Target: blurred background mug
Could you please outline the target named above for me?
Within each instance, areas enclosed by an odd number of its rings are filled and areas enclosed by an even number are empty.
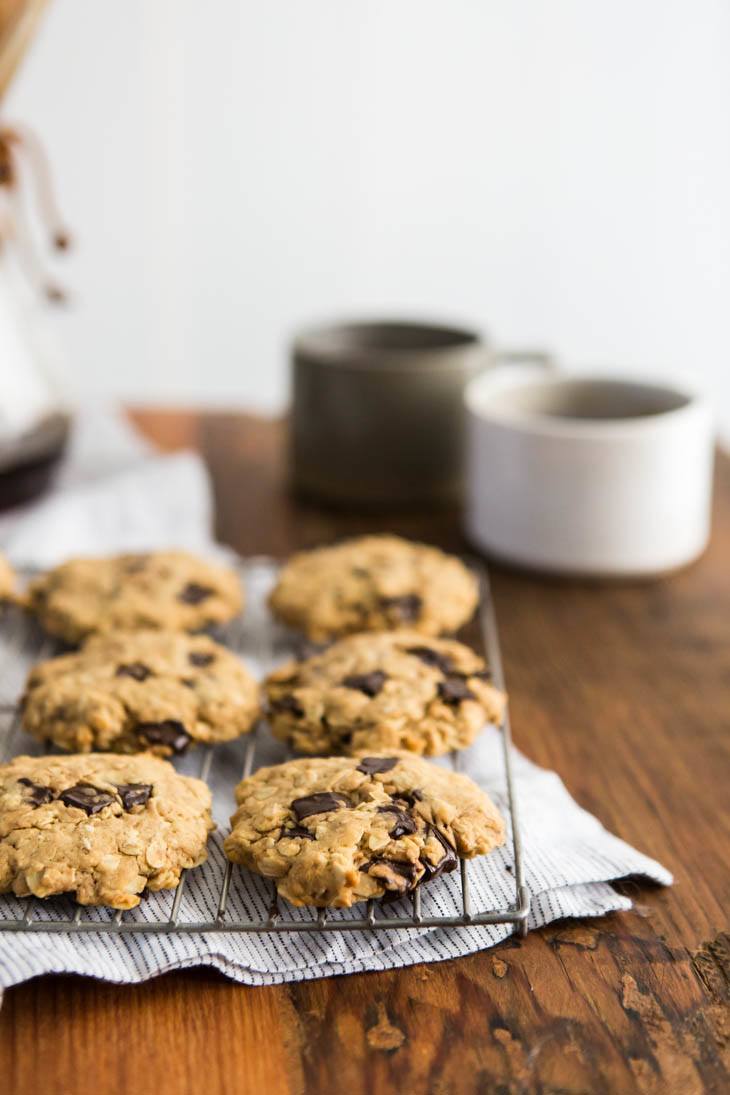
[[[317,328],[298,335],[292,347],[292,406],[290,468],[292,484],[300,491],[337,504],[391,504],[415,502],[452,502],[461,499],[464,479],[464,386],[476,374],[502,361],[547,361],[545,353],[495,352],[476,331],[453,326],[391,321],[345,323]]]
[[[598,576],[648,576],[667,572],[689,563],[703,551],[709,538],[714,444],[712,418],[706,399],[681,385],[629,379],[547,374],[543,371],[501,370],[474,379],[466,388],[467,426],[467,470],[466,529],[469,540],[489,555],[537,570]]]

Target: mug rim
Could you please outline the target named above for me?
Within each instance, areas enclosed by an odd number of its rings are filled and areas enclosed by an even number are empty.
[[[305,358],[325,366],[338,365],[365,367],[374,367],[394,359],[405,364],[427,363],[427,359],[441,359],[470,350],[487,350],[489,341],[477,329],[452,323],[423,321],[413,318],[405,319],[390,318],[386,319],[357,319],[318,324],[302,331],[292,339],[292,352],[295,357]],[[368,345],[365,340],[358,342],[357,337],[378,332],[412,334],[420,333],[425,336],[421,344],[406,345],[395,341]],[[428,336],[436,336],[429,345]]]
[[[467,382],[464,391],[464,407],[472,417],[485,424],[498,425],[534,435],[594,440],[600,438],[611,439],[628,434],[632,435],[669,427],[682,418],[707,411],[708,407],[703,396],[687,385],[670,379],[642,376],[602,373],[590,374],[559,374],[536,376],[504,385],[495,384],[487,370]],[[652,392],[682,400],[678,406],[642,414],[599,418],[552,415],[497,404],[496,396],[511,391],[542,388],[558,388],[564,385],[599,386]],[[494,402],[483,395],[492,383]]]

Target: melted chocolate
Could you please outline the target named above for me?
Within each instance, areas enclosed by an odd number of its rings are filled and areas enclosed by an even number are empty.
[[[117,791],[120,797],[125,811],[130,811],[134,806],[145,806],[152,793],[152,785],[140,783],[133,783],[131,784],[117,785]]]
[[[137,681],[142,682],[152,675],[152,670],[142,663],[136,662],[118,666],[115,676],[128,676]]]
[[[376,866],[380,864],[385,865],[393,872],[401,877],[409,883],[408,889],[414,889],[418,875],[418,865],[408,861],[402,861],[384,857],[378,857],[367,863],[367,869],[369,873],[371,867]]]
[[[303,839],[312,840],[312,841],[316,839],[315,835],[303,826],[296,824],[290,828],[281,827],[279,839],[286,838],[293,838],[298,837]]]
[[[177,720],[165,720],[160,722],[140,722],[135,729],[136,734],[148,745],[152,746],[159,745],[165,746],[171,749],[173,753],[180,754],[186,750],[192,739],[182,723]]]
[[[453,847],[436,827],[429,825],[429,831],[438,841],[444,850],[444,854],[439,863],[434,866],[426,859],[422,857],[421,862],[425,869],[424,880],[432,881],[444,873],[452,872],[458,866],[458,859]]]
[[[453,663],[451,657],[432,648],[427,646],[417,646],[405,649],[407,653],[418,658],[425,664],[431,667],[439,669],[444,675],[448,675],[452,671]]]
[[[190,664],[196,667],[205,667],[211,664],[215,660],[215,656],[211,653],[200,651],[191,651],[188,656],[188,660]]]
[[[272,713],[287,713],[292,715],[296,718],[302,718],[305,714],[304,710],[296,699],[292,694],[283,694],[285,695],[269,701],[269,708]]]
[[[408,806],[413,807],[416,801],[422,801],[424,797],[422,793],[419,789],[414,789],[409,792],[395,792],[390,796],[396,801],[404,801]]]
[[[290,806],[298,822],[310,816],[337,810],[350,804],[344,795],[327,791],[316,793],[296,799],[291,802]]]
[[[53,791],[47,787],[33,783],[30,779],[23,777],[17,781],[29,790],[26,796],[26,801],[34,807],[38,807],[51,801],[54,799]]]
[[[368,756],[361,759],[355,770],[367,775],[371,775],[388,772],[394,768],[398,762],[398,758],[392,758],[370,757]]]
[[[438,693],[444,702],[451,705],[456,705],[465,700],[476,698],[470,690],[463,678],[452,676],[438,683]]]
[[[194,582],[188,582],[180,592],[177,599],[184,604],[193,605],[198,605],[213,595],[215,591],[211,588]]]
[[[407,813],[395,805],[391,806],[382,806],[378,808],[378,813],[389,813],[393,815],[395,820],[394,826],[389,832],[389,836],[394,840],[406,835],[413,834],[418,830],[414,819]]]
[[[59,799],[67,806],[82,809],[89,815],[94,815],[107,806],[115,802],[115,797],[111,794],[88,784],[79,783],[61,792]]]
[[[378,695],[387,679],[387,675],[381,671],[377,670],[366,674],[346,676],[341,682],[344,687],[351,689],[360,691],[370,697],[374,697]]]

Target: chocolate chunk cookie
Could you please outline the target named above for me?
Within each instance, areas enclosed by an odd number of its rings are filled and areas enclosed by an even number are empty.
[[[291,662],[271,674],[266,681],[270,725],[275,736],[290,743],[300,753],[354,753],[366,749],[376,752],[397,748],[432,756],[468,746],[487,723],[500,723],[504,711],[505,695],[490,683],[489,672],[482,658],[458,641],[428,638],[412,630],[353,635],[335,642],[325,652],[302,662]]]
[[[472,616],[478,601],[478,586],[475,578],[460,560],[432,547],[407,541],[395,536],[384,535],[365,537],[295,555],[283,568],[270,598],[270,605],[275,614],[287,624],[304,632],[315,642],[354,632],[408,628],[430,636],[455,631]]]
[[[210,792],[202,781],[178,775],[170,764],[152,756],[125,757],[99,754],[84,756],[18,757],[0,768],[0,892],[42,898],[70,892],[81,905],[108,905],[121,910],[137,906],[141,892],[177,887],[182,870],[199,865],[206,859],[206,842],[212,829]]]
[[[470,779],[408,754],[393,752],[389,755],[302,759],[263,769],[239,784],[235,792],[239,807],[231,820],[232,831],[223,844],[228,858],[274,880],[280,894],[295,905],[348,907],[357,902],[390,894],[400,896],[456,867],[459,857],[470,858],[490,851],[504,842],[504,823],[489,797]]]
[[[30,672],[23,701],[23,727],[35,737],[52,742],[69,751],[89,752],[95,750],[129,753],[148,751],[163,756],[183,752],[190,743],[213,743],[232,739],[250,731],[259,714],[258,686],[242,663],[229,651],[206,636],[164,631],[136,631],[91,636],[79,651],[56,657],[35,666]]]
[[[151,628],[185,631],[196,631],[229,621],[242,610],[242,591],[238,576],[226,567],[203,560],[181,550],[146,554],[126,554],[101,558],[82,558],[70,560],[35,579],[27,589],[26,604],[49,633],[75,645],[90,633]]]

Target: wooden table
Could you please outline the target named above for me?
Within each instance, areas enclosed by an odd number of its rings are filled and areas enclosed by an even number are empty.
[[[611,585],[550,581],[492,568],[517,744],[536,761],[559,771],[577,800],[623,838],[665,863],[676,875],[676,887],[666,890],[628,883],[635,911],[580,923],[563,922],[487,952],[437,965],[270,988],[238,987],[213,974],[193,972],[168,976],[138,987],[116,987],[68,977],[45,977],[7,992],[0,1018],[0,1070],[8,1093],[169,1095],[291,1092],[332,1093],[570,1092],[727,1092],[730,1042],[730,893],[728,811],[730,732],[730,459],[719,460],[714,540],[704,559],[684,573],[652,583]],[[455,548],[461,547],[457,513],[343,514],[292,501],[285,492],[284,425],[238,415],[147,412],[134,417],[163,446],[197,445],[208,460],[217,496],[219,537],[244,553],[285,553],[341,535],[385,528]]]

